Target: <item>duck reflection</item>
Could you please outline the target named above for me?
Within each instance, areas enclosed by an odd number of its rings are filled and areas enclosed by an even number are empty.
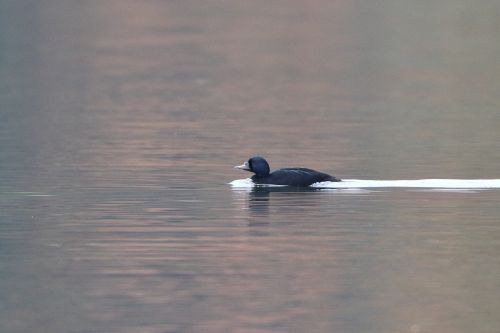
[[[321,196],[311,195],[311,194],[319,192],[319,189],[312,188],[292,187],[253,187],[250,192],[245,191],[245,201],[249,214],[248,219],[250,225],[267,225],[271,222],[273,213],[286,214],[302,212],[309,207],[318,205],[318,198]]]
[[[270,190],[263,188],[253,188],[249,194],[248,203],[248,208],[251,214],[257,216],[266,216],[269,214],[269,210]]]

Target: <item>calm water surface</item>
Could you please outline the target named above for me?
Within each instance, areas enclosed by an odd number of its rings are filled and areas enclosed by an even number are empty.
[[[359,191],[236,190],[226,184],[247,175],[231,168],[254,154],[266,155],[274,167],[307,166],[349,179],[500,178],[500,86],[498,1],[442,1],[438,3],[401,1],[251,1],[127,1],[0,0],[0,332],[100,333],[233,332],[499,332],[500,326],[500,190],[435,191],[431,189],[383,189]]]

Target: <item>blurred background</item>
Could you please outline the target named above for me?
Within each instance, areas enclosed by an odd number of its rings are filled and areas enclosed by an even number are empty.
[[[0,0],[0,329],[4,332],[499,332],[500,238],[498,191],[426,192],[399,190],[349,193],[287,192],[242,192],[232,190],[226,183],[249,175],[231,169],[255,154],[266,156],[273,167],[303,166],[325,171],[341,178],[388,179],[451,178],[499,178],[500,150],[500,42],[499,1],[288,1],[44,0]]]

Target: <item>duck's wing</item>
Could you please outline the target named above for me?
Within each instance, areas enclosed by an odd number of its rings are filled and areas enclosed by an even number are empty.
[[[301,175],[314,178],[314,182],[329,181],[334,181],[336,182],[341,181],[339,178],[332,176],[328,174],[311,169],[305,168],[283,168],[276,171],[282,170],[291,171],[299,175]]]
[[[340,181],[336,178],[327,174],[310,169],[304,168],[283,168],[272,172],[269,176],[262,180],[267,184],[285,185],[292,186],[308,186],[314,183],[326,181]]]

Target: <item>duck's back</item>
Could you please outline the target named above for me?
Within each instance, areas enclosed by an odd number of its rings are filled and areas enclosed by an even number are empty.
[[[284,185],[291,186],[308,186],[314,183],[328,181],[341,181],[339,179],[327,174],[310,169],[306,168],[283,168],[272,172],[268,176],[260,177],[256,175],[251,178],[255,183],[262,184]]]

